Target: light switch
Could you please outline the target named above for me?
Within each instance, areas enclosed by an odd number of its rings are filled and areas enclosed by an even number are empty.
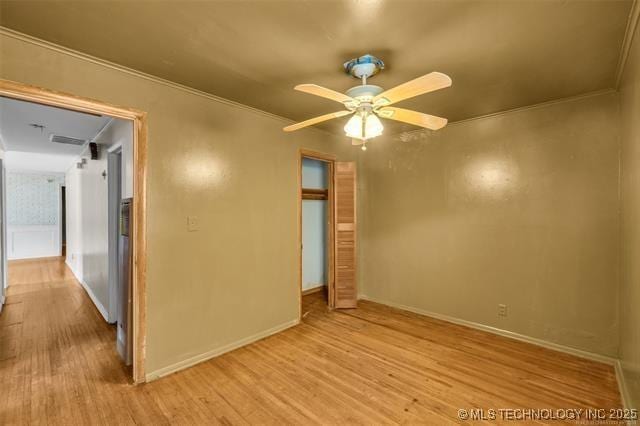
[[[198,217],[196,216],[187,216],[187,227],[189,232],[198,231],[199,229],[199,224]]]

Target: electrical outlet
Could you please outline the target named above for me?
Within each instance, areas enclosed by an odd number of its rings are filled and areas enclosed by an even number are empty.
[[[198,217],[196,216],[187,216],[187,227],[189,232],[198,231],[199,229],[199,224]]]
[[[507,317],[507,313],[508,313],[507,309],[507,305],[503,304],[499,304],[498,307],[498,316],[503,317]]]

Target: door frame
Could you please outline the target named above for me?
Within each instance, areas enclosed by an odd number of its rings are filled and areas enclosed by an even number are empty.
[[[58,183],[58,230],[59,246],[59,250],[60,256],[63,256],[62,252],[63,244],[63,227],[66,233],[66,223],[63,224],[63,222],[66,222],[66,205],[63,205],[62,192],[63,192],[62,188],[65,187],[65,192],[66,188],[64,183]],[[63,217],[63,210],[65,213],[65,217]],[[65,193],[65,199],[66,197],[66,192]]]
[[[122,197],[122,144],[118,143],[108,149],[107,154],[108,205],[108,275],[109,279],[108,286],[109,303],[108,314],[108,323],[117,323],[118,290],[119,276],[119,252],[118,248],[119,228],[119,218],[120,204]]]
[[[133,288],[133,377],[134,383],[141,383],[145,381],[146,319],[146,278],[147,256],[146,238],[147,196],[147,149],[148,137],[146,112],[126,107],[122,107],[96,100],[56,91],[9,80],[0,79],[0,96],[83,112],[110,116],[132,121],[134,130],[133,139],[133,149],[134,181],[133,246],[132,284]]]
[[[335,216],[334,183],[335,163],[336,159],[335,155],[318,152],[300,148],[298,155],[298,174],[297,195],[298,201],[297,205],[298,209],[298,273],[299,320],[302,321],[302,288],[303,284],[302,267],[302,204],[303,200],[302,195],[302,166],[303,158],[307,158],[322,161],[327,163],[327,214],[328,221],[327,228],[327,259],[328,269],[327,273],[328,305],[332,309],[335,305]]]

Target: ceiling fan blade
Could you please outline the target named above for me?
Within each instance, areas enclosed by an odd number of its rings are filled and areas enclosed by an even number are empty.
[[[385,91],[374,98],[373,103],[384,106],[393,104],[401,101],[410,98],[430,92],[451,86],[452,82],[451,78],[442,73],[436,72],[432,72],[423,76],[407,82]]]
[[[401,108],[389,107],[383,107],[376,111],[379,117],[403,122],[411,124],[433,130],[437,130],[442,128],[447,124],[448,120],[444,118],[439,117]]]
[[[353,114],[353,111],[344,110],[346,111],[341,111],[327,114],[320,116],[294,124],[287,126],[283,128],[284,131],[289,132],[293,131],[309,126],[325,121],[335,118],[338,118],[346,115]]]
[[[326,98],[340,103],[353,102],[356,100],[346,95],[336,91],[313,84],[301,84],[294,87],[294,89],[303,92]]]

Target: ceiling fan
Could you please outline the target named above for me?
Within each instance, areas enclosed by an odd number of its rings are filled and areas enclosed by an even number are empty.
[[[437,72],[432,72],[385,91],[379,86],[367,84],[367,80],[384,68],[384,63],[374,56],[368,54],[344,63],[345,71],[356,78],[361,79],[362,85],[351,88],[345,94],[313,84],[298,84],[294,89],[300,91],[333,100],[342,103],[346,110],[327,114],[284,127],[283,131],[293,131],[332,119],[349,115],[353,115],[344,127],[346,135],[352,138],[352,145],[362,145],[362,149],[366,150],[366,145],[367,140],[381,135],[384,127],[378,117],[403,122],[433,130],[439,130],[447,124],[447,119],[410,110],[389,106],[403,100],[451,86],[452,80],[447,75]]]

